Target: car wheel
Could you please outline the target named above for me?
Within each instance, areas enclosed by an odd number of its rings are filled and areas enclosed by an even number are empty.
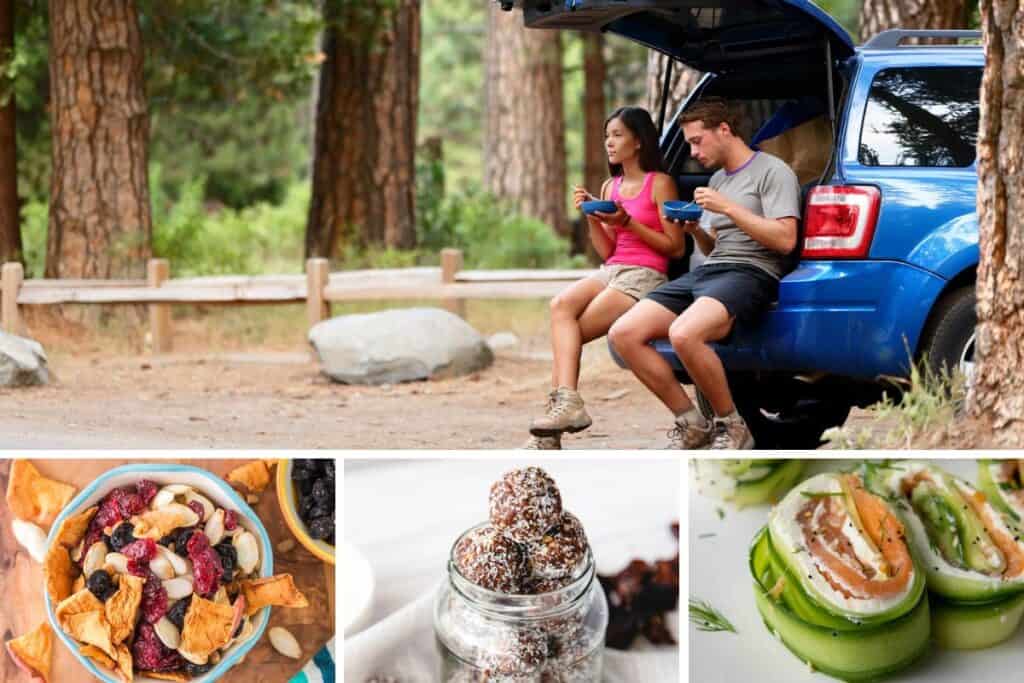
[[[753,435],[756,449],[815,449],[822,445],[822,435],[828,428],[844,425],[852,406],[847,400],[813,397],[795,397],[781,405],[775,399],[778,394],[773,390],[772,382],[759,382],[755,380],[741,380],[731,377],[730,384],[735,405]],[[702,410],[710,407],[703,396],[698,391],[698,401]]]
[[[975,288],[971,285],[949,293],[942,298],[935,307],[925,328],[919,348],[919,357],[925,360],[930,371],[940,378],[945,371],[960,370],[969,385],[973,377],[974,369],[975,330],[977,321],[975,306]]]

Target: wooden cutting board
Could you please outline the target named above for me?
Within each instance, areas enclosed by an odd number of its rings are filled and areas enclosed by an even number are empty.
[[[310,607],[298,609],[273,608],[268,627],[283,626],[293,633],[303,649],[302,660],[291,660],[273,650],[266,633],[241,662],[219,680],[225,683],[281,683],[289,680],[334,633],[334,608],[335,600],[334,567],[318,560],[296,541],[294,549],[284,553],[274,550],[274,573],[292,573],[297,586],[308,598]],[[4,499],[0,499],[0,637],[5,642],[34,628],[46,619],[42,569],[15,540],[11,526],[12,517]],[[43,475],[75,486],[79,491],[101,474],[122,464],[148,462],[144,460],[50,460],[29,458]],[[274,548],[282,541],[293,537],[279,508],[272,474],[272,481],[253,508],[266,528]],[[50,683],[62,683],[97,680],[71,654],[59,639],[55,638]],[[222,477],[246,460],[160,460],[152,462],[178,462],[206,469]],[[7,683],[29,683],[29,677],[18,669],[4,649],[0,654],[0,681]],[[5,494],[11,465],[10,460],[0,460],[0,493]]]

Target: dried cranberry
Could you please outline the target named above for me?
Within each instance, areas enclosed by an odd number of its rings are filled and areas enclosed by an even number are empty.
[[[147,480],[140,480],[136,486],[136,491],[143,501],[144,505],[148,506],[159,490],[157,486],[154,482]]]
[[[142,512],[147,509],[147,505],[144,501],[142,496],[136,493],[125,493],[118,502],[123,518],[129,518]]]
[[[218,588],[223,571],[220,555],[210,547],[208,538],[202,533],[193,533],[189,539],[187,545],[189,556],[193,564],[194,588],[195,592],[205,597],[214,593]]]
[[[237,513],[233,510],[226,510],[224,517],[224,526],[227,531],[231,531],[237,528]]]
[[[123,547],[121,551],[129,560],[135,560],[139,562],[149,562],[156,556],[157,550],[157,544],[152,538],[141,538]]]
[[[168,597],[160,579],[153,572],[148,571],[140,606],[144,620],[149,623],[155,623],[168,612]]]
[[[93,519],[93,523],[101,528],[114,525],[124,519],[121,502],[126,493],[123,489],[117,488],[108,493],[101,503],[99,509]]]
[[[153,627],[147,623],[141,623],[136,631],[136,635],[131,647],[134,662],[136,669],[158,672],[176,671],[185,667],[185,660],[175,651],[164,646],[157,636]]]
[[[203,507],[198,501],[189,501],[185,504],[198,516],[200,522],[204,521],[204,516],[205,512]]]

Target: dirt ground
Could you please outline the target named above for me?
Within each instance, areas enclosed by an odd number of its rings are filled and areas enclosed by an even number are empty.
[[[199,331],[211,328],[207,322],[176,323],[178,352],[160,356],[146,355],[142,340],[121,339],[120,348],[93,337],[76,339],[74,331],[49,325],[37,335],[49,351],[54,381],[46,387],[0,390],[0,448],[265,448],[418,449],[486,449],[517,448],[525,441],[530,419],[543,409],[550,373],[550,354],[544,332],[528,333],[517,346],[498,352],[494,366],[463,378],[375,387],[349,386],[329,382],[300,342],[260,338],[240,349],[226,348]],[[671,424],[663,408],[631,375],[614,365],[602,340],[585,348],[581,388],[595,425],[586,432],[564,438],[567,449],[643,449],[663,447]]]

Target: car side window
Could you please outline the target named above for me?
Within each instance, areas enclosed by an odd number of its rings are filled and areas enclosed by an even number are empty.
[[[868,166],[970,167],[975,161],[979,121],[979,97],[982,69],[977,67],[929,67],[925,68],[893,68],[880,71],[872,81],[862,128],[858,156],[861,164]]]

